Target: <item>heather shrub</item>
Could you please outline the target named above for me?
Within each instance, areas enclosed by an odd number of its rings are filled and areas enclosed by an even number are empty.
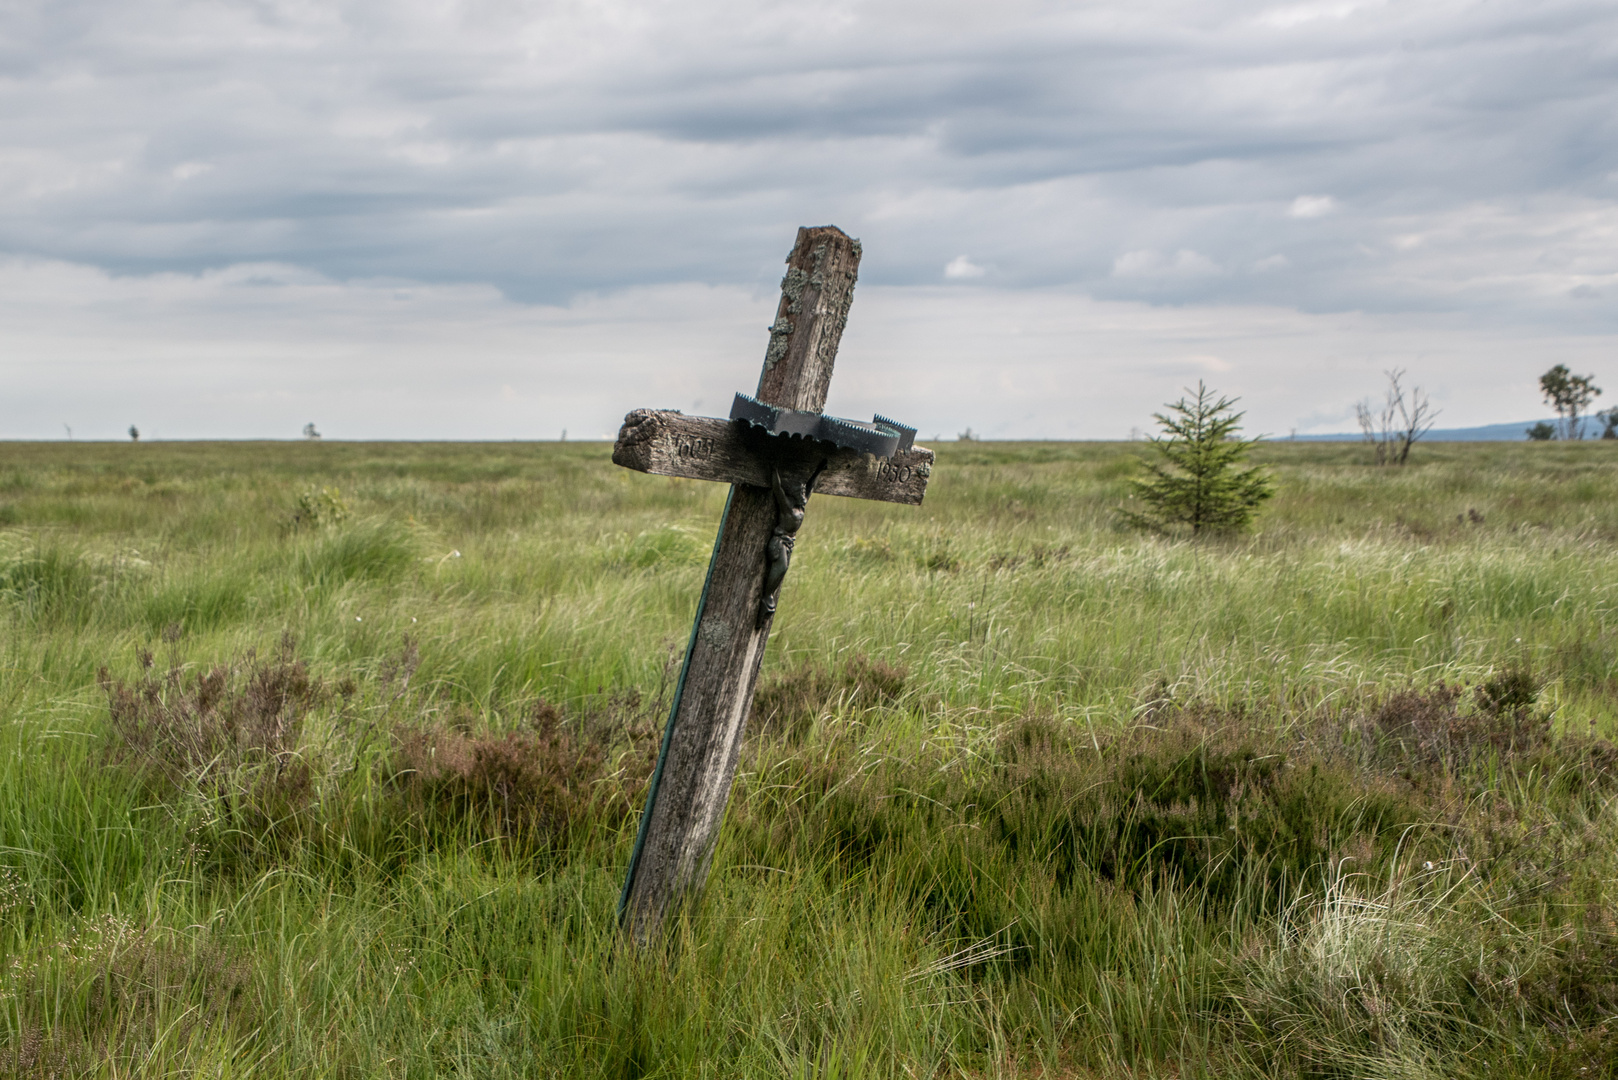
[[[153,652],[143,649],[137,653],[142,673],[132,684],[114,679],[103,666],[97,680],[107,700],[109,721],[115,738],[113,755],[176,784],[217,787],[247,766],[268,765],[283,773],[298,754],[300,733],[307,715],[329,699],[330,693],[295,656],[295,640],[284,632],[275,653],[262,659],[251,649],[239,663],[214,665],[188,672],[176,657],[165,670],[158,670]],[[178,626],[168,636],[178,638]]]
[[[176,654],[166,668],[159,668],[150,650],[139,650],[141,673],[132,684],[113,678],[103,666],[97,680],[106,698],[112,737],[104,753],[111,763],[128,769],[157,795],[196,802],[201,816],[193,847],[220,865],[284,850],[311,826],[319,796],[317,771],[322,765],[300,739],[309,716],[336,697],[295,655],[295,641],[284,632],[275,651],[264,658],[251,650],[239,661],[187,670]],[[172,644],[180,636],[177,625],[168,634]]]
[[[521,851],[565,850],[575,830],[592,824],[618,828],[639,810],[655,760],[657,733],[644,716],[632,715],[631,722],[619,725],[566,720],[556,706],[537,702],[519,729],[501,732],[475,731],[469,723],[404,724],[395,728],[387,769],[399,799],[430,837],[442,835],[459,839],[465,832],[510,841]]]
[[[0,1071],[12,1076],[66,1077],[106,1072],[136,1074],[155,1049],[185,1047],[191,1042],[243,1037],[263,1018],[263,1007],[248,958],[206,938],[190,942],[125,916],[109,915],[71,920],[47,947],[17,956],[0,973]]]
[[[1425,765],[1443,765],[1451,771],[1483,754],[1523,755],[1546,747],[1553,739],[1549,714],[1533,709],[1540,687],[1529,673],[1512,669],[1471,688],[1441,682],[1426,688],[1408,688],[1392,692],[1370,715],[1371,730],[1401,757]]]
[[[810,662],[763,678],[755,696],[748,728],[749,734],[764,737],[783,737],[791,741],[801,740],[819,718],[839,712],[857,713],[872,708],[894,706],[904,693],[908,672],[903,667],[856,654],[834,668]]]

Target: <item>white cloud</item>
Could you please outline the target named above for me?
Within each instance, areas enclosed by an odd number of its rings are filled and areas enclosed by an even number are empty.
[[[1287,212],[1289,217],[1304,219],[1323,217],[1337,208],[1336,200],[1328,195],[1300,195],[1291,202]]]
[[[944,275],[947,279],[956,280],[974,279],[983,277],[985,273],[985,268],[972,262],[967,255],[963,254],[956,257],[946,264],[944,270]]]
[[[1300,4],[1274,8],[1263,13],[1258,20],[1261,24],[1285,29],[1321,20],[1341,21],[1365,8],[1382,6],[1382,0],[1365,0],[1364,2],[1320,3]]]
[[[1169,256],[1153,250],[1131,251],[1117,257],[1113,264],[1112,275],[1119,278],[1160,278],[1181,279],[1223,274],[1224,269],[1197,251],[1182,249]]]

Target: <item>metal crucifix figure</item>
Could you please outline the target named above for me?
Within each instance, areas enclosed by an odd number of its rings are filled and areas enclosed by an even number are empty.
[[[766,549],[766,574],[763,597],[760,606],[758,624],[763,627],[775,614],[780,589],[789,568],[797,531],[803,523],[808,497],[825,463],[823,459],[814,472],[801,486],[795,484],[790,494],[783,488],[779,470],[771,468],[771,488],[777,509],[777,519]]]
[[[737,393],[729,419],[686,416],[674,411],[637,409],[626,417],[613,452],[613,462],[640,472],[727,482],[731,487],[679,678],[619,906],[619,919],[637,941],[649,942],[685,896],[699,889],[707,875],[770,628],[811,492],[920,505],[931,473],[934,452],[913,445],[914,429],[879,416],[867,423],[822,415],[823,408],[860,261],[860,245],[833,226],[798,230],[757,389],[753,395]]]

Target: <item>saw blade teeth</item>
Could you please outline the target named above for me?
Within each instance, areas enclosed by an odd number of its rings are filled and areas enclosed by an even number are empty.
[[[744,393],[736,392],[729,418],[735,420],[740,419],[756,426],[772,430],[779,417],[779,410]]]
[[[899,444],[898,448],[899,452],[907,451],[912,448],[917,429],[900,423],[880,414],[876,414],[873,421],[876,425],[893,429],[899,435]]]
[[[897,435],[860,422],[833,417],[824,417],[821,426],[821,437],[837,445],[883,457],[889,457],[895,452],[899,440]]]
[[[736,392],[730,414],[731,419],[744,421],[777,438],[809,438],[831,443],[836,446],[890,458],[897,450],[907,449],[914,430],[879,417],[870,423],[829,416],[816,412],[789,409],[762,402],[752,395]]]
[[[877,433],[872,429],[837,418],[824,417],[820,425],[820,433],[831,433],[834,442],[840,439],[860,439]]]

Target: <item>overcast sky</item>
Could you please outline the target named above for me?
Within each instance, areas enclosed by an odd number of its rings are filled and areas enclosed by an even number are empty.
[[[1431,393],[1446,428],[1542,416],[1536,376],[1559,361],[1618,390],[1618,11],[1612,0],[1272,4],[1227,2],[677,2],[0,0],[0,438],[111,438],[135,422],[148,437],[295,437],[307,421],[336,438],[606,438],[629,407],[656,406],[724,414],[731,392],[755,385],[782,267],[797,225],[836,224],[864,241],[864,265],[827,409],[856,417],[880,411],[950,438],[967,426],[992,437],[1123,438],[1196,379],[1243,399],[1253,433],[1350,429],[1353,405],[1397,366]]]

